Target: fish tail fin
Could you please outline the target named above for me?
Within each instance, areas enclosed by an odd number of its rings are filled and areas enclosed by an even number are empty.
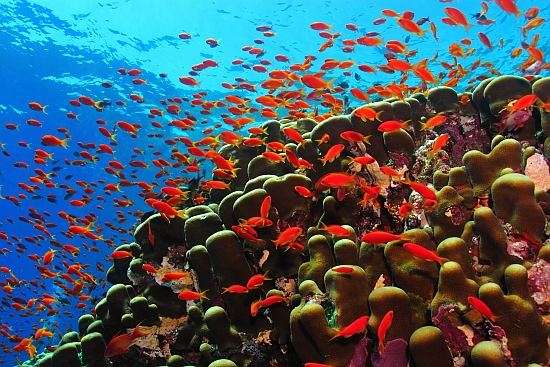
[[[447,258],[439,257],[439,259],[437,260],[441,267],[442,266],[446,263],[446,262],[451,261]]]
[[[383,340],[379,340],[378,350],[380,355],[384,353],[385,345],[384,347],[384,342]]]
[[[201,299],[203,298],[207,300],[210,300],[209,297],[206,296],[206,293],[210,290],[206,290],[200,293],[201,297]]]
[[[419,34],[418,34],[423,40],[425,36],[425,35],[427,32],[427,30],[420,30]]]
[[[63,139],[61,142],[61,146],[66,149],[68,148],[67,142],[69,142],[67,141],[71,139],[69,138],[65,138],[67,139]]]
[[[328,83],[327,81],[326,88],[328,89],[333,92],[334,92],[334,89],[333,84],[336,80],[336,78],[331,79]]]
[[[48,114],[46,112],[46,107],[48,107],[48,105],[46,105],[42,107],[42,111],[44,114]]]
[[[148,334],[148,333],[141,332],[139,329],[140,325],[146,320],[144,320],[139,323],[138,323],[131,334],[133,339],[134,339],[149,335]]]
[[[469,29],[474,25],[472,24],[467,23],[465,26],[466,31],[468,34]]]
[[[377,111],[375,118],[377,120],[380,122],[382,121],[380,117],[382,115],[384,111],[382,110],[378,112]]]

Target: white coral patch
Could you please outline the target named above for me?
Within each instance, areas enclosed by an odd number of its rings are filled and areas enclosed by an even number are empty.
[[[527,159],[527,163],[525,169],[525,175],[532,179],[535,184],[535,190],[540,189],[546,191],[550,189],[550,174],[548,164],[546,160],[543,155],[539,153],[536,153]]]

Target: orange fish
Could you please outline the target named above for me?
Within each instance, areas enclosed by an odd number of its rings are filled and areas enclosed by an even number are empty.
[[[221,294],[228,293],[248,293],[250,289],[245,286],[239,285],[232,285],[228,287],[224,287],[222,292],[221,293]]]
[[[142,264],[143,271],[144,270],[148,272],[155,273],[159,272],[151,265],[149,264]]]
[[[425,198],[432,200],[437,200],[436,194],[429,188],[421,183],[417,182],[408,182],[407,184],[415,191]]]
[[[439,256],[435,251],[431,251],[422,246],[412,243],[408,242],[403,244],[403,248],[409,252],[413,255],[422,259],[432,261],[436,261],[442,266],[446,262],[450,260]]]
[[[379,121],[381,121],[380,116],[384,111],[380,111],[378,112],[373,109],[369,107],[363,106],[365,107],[360,107],[353,112],[353,115],[359,117],[365,123],[367,119],[371,121],[375,119]]]
[[[347,326],[336,333],[330,340],[332,340],[338,337],[348,338],[359,333],[363,333],[366,329],[369,320],[369,316],[362,316],[357,319]]]
[[[427,69],[423,67],[421,67],[413,66],[412,69],[413,73],[420,79],[427,83],[432,83],[437,86],[438,82],[432,73]]]
[[[528,47],[526,50],[531,57],[540,62],[543,62],[544,57],[544,53],[539,49],[535,47]]]
[[[205,294],[209,291],[207,290],[204,291],[199,293],[200,292],[190,291],[183,291],[178,294],[178,298],[181,300],[188,301],[196,301],[203,298],[209,300],[209,298]]]
[[[310,28],[314,30],[328,30],[332,29],[332,26],[327,25],[326,23],[320,22],[314,22],[310,24]]]
[[[183,76],[179,78],[179,80],[182,84],[190,86],[199,86],[200,83],[192,77],[183,77]]]
[[[410,121],[406,121],[401,123],[397,121],[393,120],[389,120],[391,121],[386,121],[379,125],[378,127],[378,131],[383,132],[392,132],[397,131],[400,129],[408,130],[408,122]]]
[[[350,142],[364,142],[368,144],[370,144],[370,139],[371,135],[367,136],[355,131],[349,130],[350,131],[341,132],[340,137]]]
[[[402,218],[406,218],[411,214],[414,209],[414,206],[410,203],[406,202],[408,203],[403,203],[400,207],[398,211],[399,216]]]
[[[517,6],[513,0],[496,0],[496,4],[507,13],[510,14],[514,14],[516,17],[516,21],[518,20],[521,13],[523,13],[518,10]]]
[[[443,134],[437,138],[434,143],[433,148],[429,151],[427,152],[428,156],[433,157],[433,155],[439,151],[442,147],[446,145],[449,139],[449,134]]]
[[[379,244],[380,243],[385,243],[393,241],[404,240],[408,240],[407,236],[403,234],[399,235],[395,235],[384,231],[376,231],[365,234],[361,239],[362,242]]]
[[[261,304],[261,307],[269,307],[277,303],[281,302],[285,302],[285,304],[288,300],[284,297],[279,295],[272,295],[263,300]]]
[[[525,26],[521,27],[521,30],[524,37],[527,37],[527,31],[533,29],[540,27],[545,21],[545,19],[543,18],[534,18],[530,20]]]
[[[108,358],[117,355],[126,353],[134,341],[134,340],[145,336],[149,334],[144,333],[139,330],[139,323],[131,333],[119,335],[110,340],[104,352],[104,356]]]
[[[322,222],[320,222],[320,226],[319,229],[325,231],[326,231],[333,235],[340,236],[349,236],[351,232],[347,229],[339,225],[331,225],[327,226]]]
[[[271,242],[277,247],[285,245],[295,241],[302,233],[302,231],[303,231],[301,227],[289,227],[279,234],[277,240]]]
[[[273,278],[269,278],[268,274],[268,270],[263,274],[258,274],[252,275],[249,279],[247,283],[246,288],[251,290],[255,288],[257,288],[263,285],[263,282],[267,280],[271,280]]]
[[[301,77],[301,82],[305,85],[310,88],[317,89],[328,89],[332,91],[334,91],[332,84],[335,82],[336,78],[333,79],[327,82],[320,78],[314,75],[309,74],[305,74],[305,75]]]
[[[55,250],[51,249],[42,257],[42,263],[45,265],[49,265],[52,261],[54,257]]]
[[[353,89],[350,89],[350,93],[356,98],[367,103],[370,99],[364,92],[359,89],[355,88],[351,88]]]
[[[329,149],[326,154],[323,158],[317,158],[323,163],[323,167],[328,162],[332,162],[337,158],[339,157],[341,152],[346,148],[343,144],[336,144]]]
[[[447,117],[444,115],[438,115],[440,116],[435,116],[431,118],[425,123],[420,122],[421,128],[420,130],[423,130],[427,128],[433,128],[440,125],[446,121]]]
[[[484,317],[494,322],[496,317],[494,315],[492,311],[484,302],[477,298],[472,296],[468,296],[468,302]]]
[[[265,197],[260,207],[260,216],[263,218],[267,218],[269,211],[271,207],[271,199],[272,199],[270,195],[269,195]]]
[[[445,8],[444,9],[445,13],[454,21],[458,24],[464,26],[467,33],[472,24],[468,23],[466,16],[459,10],[455,8],[451,7],[447,7]]]
[[[532,19],[536,17],[539,13],[540,9],[536,7],[532,7],[525,13],[525,17],[528,19]]]
[[[306,198],[314,196],[314,193],[310,191],[310,190],[303,186],[295,186],[294,188],[297,193],[302,196]]]
[[[508,110],[508,115],[511,115],[516,112],[530,107],[536,102],[538,98],[537,95],[533,94],[529,94],[524,96],[519,99],[511,106],[506,106],[504,109]]]
[[[437,30],[436,26],[434,22],[430,22],[430,30],[431,30],[435,40],[436,40],[438,43],[439,39],[437,36]]]
[[[284,129],[283,127],[283,133],[290,139],[301,145],[304,146],[305,142],[301,133],[289,127],[285,127]]]
[[[420,28],[417,23],[411,20],[406,18],[400,17],[397,21],[398,25],[405,30],[409,32],[417,35],[423,38],[426,31],[420,29]]]
[[[380,354],[383,354],[385,345],[384,346],[385,337],[390,326],[391,326],[393,318],[393,314],[394,314],[393,310],[391,310],[386,313],[381,322],[378,328],[378,332],[377,334],[379,343],[378,346],[378,350]]]
[[[45,110],[47,106],[48,105],[42,106],[40,103],[36,102],[31,102],[28,104],[29,108],[30,108],[36,111],[40,111],[46,114]]]
[[[285,161],[285,157],[281,156],[278,154],[274,152],[263,152],[261,155],[270,161],[280,163],[278,162],[283,162]]]
[[[492,51],[495,46],[492,45],[490,40],[487,35],[482,32],[478,32],[478,36],[481,42],[487,47]]]
[[[373,163],[377,161],[372,157],[368,156],[360,156],[359,157],[355,157],[352,161],[359,164],[364,165],[372,164]]]
[[[120,251],[114,251],[111,255],[112,258],[115,259],[122,259],[126,258],[133,257],[132,253],[128,251],[122,251],[118,250]]]
[[[337,188],[343,186],[347,186],[356,183],[356,177],[354,173],[354,175],[350,175],[346,173],[342,172],[333,172],[335,173],[330,173],[323,176],[319,179],[315,186],[324,188],[323,190],[317,190],[322,192],[328,188]]]
[[[251,310],[251,316],[254,317],[258,314],[260,307],[261,309],[263,299],[260,296],[260,299],[256,301],[254,301],[251,305],[250,312]]]
[[[162,275],[161,282],[170,282],[172,281],[181,279],[189,276],[189,273],[185,272],[169,272]]]
[[[60,139],[52,135],[46,135],[42,137],[41,143],[46,146],[61,146],[65,148],[66,149],[68,148],[67,143],[67,141],[71,138],[61,139]]]

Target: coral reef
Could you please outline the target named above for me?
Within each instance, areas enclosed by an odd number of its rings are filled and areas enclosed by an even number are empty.
[[[513,103],[524,96],[535,92],[545,104],[549,101],[546,77],[532,84],[520,77],[503,76],[482,82],[472,93],[460,98],[452,88],[440,87],[404,100],[389,100],[359,107],[349,115],[331,117],[319,123],[311,119],[271,121],[262,124],[264,144],[255,147],[225,145],[217,153],[231,164],[235,175],[230,181],[231,189],[212,189],[208,203],[187,208],[182,216],[151,215],[135,230],[135,242],[117,249],[132,252],[133,258],[116,260],[106,276],[113,285],[96,307],[96,314],[81,316],[78,333],[67,334],[56,352],[41,359],[40,366],[216,366],[299,366],[308,361],[338,367],[412,365],[420,367],[443,366],[521,366],[550,364],[549,328],[550,292],[550,252],[548,222],[550,197],[526,172],[527,160],[537,153],[542,167],[548,171],[548,142],[538,146],[535,136],[542,115],[542,134],[548,135],[548,111],[538,112],[533,104],[515,112]],[[283,163],[268,158],[268,142],[281,142],[287,151],[278,155]],[[409,131],[403,125],[390,131],[378,128],[389,120],[410,121]],[[509,113],[521,113],[524,118],[519,126],[506,125]],[[104,349],[117,341],[117,354],[104,358]],[[434,146],[443,134],[449,138],[443,146]],[[437,126],[430,126],[433,117],[441,117]],[[373,118],[364,117],[372,108]]]

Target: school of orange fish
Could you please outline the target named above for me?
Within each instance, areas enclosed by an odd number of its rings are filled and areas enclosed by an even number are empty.
[[[39,348],[55,349],[60,326],[75,326],[77,315],[67,307],[82,309],[80,314],[93,313],[93,306],[107,286],[104,279],[92,273],[93,268],[105,273],[103,262],[89,264],[86,255],[92,252],[108,254],[104,261],[126,255],[108,250],[121,244],[121,236],[131,235],[138,219],[146,211],[155,210],[169,217],[178,214],[186,206],[208,203],[210,190],[229,188],[235,169],[232,162],[219,155],[216,150],[224,144],[254,146],[265,145],[259,124],[269,119],[289,119],[312,118],[319,122],[331,116],[345,113],[348,103],[344,98],[349,92],[349,104],[356,107],[378,98],[403,98],[436,86],[463,86],[466,91],[472,90],[479,81],[500,74],[493,63],[476,58],[476,48],[503,48],[504,39],[492,39],[481,30],[500,20],[489,18],[492,13],[515,17],[519,28],[516,32],[519,43],[510,56],[520,74],[527,78],[550,69],[539,46],[537,28],[545,23],[537,8],[522,9],[512,0],[481,1],[479,9],[460,9],[459,1],[444,7],[447,17],[440,19],[416,18],[411,11],[399,12],[388,9],[367,24],[328,24],[320,21],[309,24],[309,31],[319,34],[319,54],[306,56],[299,62],[279,53],[270,60],[261,44],[241,48],[254,60],[250,66],[246,58],[232,60],[233,64],[266,76],[262,83],[253,84],[240,77],[234,83],[222,82],[221,87],[227,92],[223,99],[209,100],[208,93],[200,90],[200,71],[221,65],[211,58],[194,65],[189,75],[178,78],[184,89],[183,96],[172,96],[156,101],[147,101],[149,122],[116,121],[116,107],[132,103],[146,103],[140,92],[150,87],[142,77],[143,71],[136,67],[121,67],[118,72],[125,82],[134,84],[136,92],[112,102],[85,95],[66,101],[68,124],[54,131],[48,131],[48,97],[28,103],[29,120],[7,122],[2,136],[18,133],[18,124],[35,126],[39,141],[31,146],[22,135],[18,148],[1,143],[3,167],[12,166],[28,172],[27,180],[18,183],[18,188],[4,186],[2,192],[2,209],[10,214],[0,228],[1,254],[13,260],[15,254],[23,260],[28,257],[33,261],[37,274],[22,274],[15,263],[1,260],[2,316],[0,344],[5,354],[21,352],[33,358]],[[426,57],[406,44],[411,37],[438,39],[438,27],[464,27],[470,37],[448,43],[448,54]],[[79,115],[97,114],[97,128],[104,138],[100,141],[85,143],[77,141],[74,126]],[[335,83],[339,75],[356,78],[370,73],[384,73],[394,80],[384,85],[373,85],[365,90]],[[297,167],[307,170],[311,163],[295,157],[279,143],[268,143],[264,157],[273,161],[294,160]],[[360,47],[377,47],[384,51],[385,60],[376,65],[350,59],[351,52]],[[202,130],[203,138],[194,141],[184,136],[166,135],[169,128],[197,132],[213,111],[220,113],[223,121]],[[93,166],[107,174],[62,179],[56,168],[64,165],[74,168]],[[384,40],[380,32],[359,33],[359,28],[384,25],[396,25],[404,31],[402,40]],[[208,160],[217,179],[203,179],[196,192],[185,188],[203,169]],[[33,335],[25,334],[7,320],[13,317],[27,318],[34,328]],[[16,220],[28,223],[28,235],[21,239],[9,231]],[[335,175],[321,183],[320,190],[345,184],[350,178]],[[329,48],[341,48],[343,60],[323,59],[323,52]],[[51,211],[38,211],[31,206],[33,198],[52,202]],[[34,150],[33,162],[17,160],[17,148]],[[344,148],[341,144],[335,146],[321,159],[324,164],[333,160]],[[392,121],[381,125],[381,131],[392,131],[408,127],[402,122]],[[300,233],[282,233],[276,246],[289,245]],[[266,25],[257,25],[256,30],[266,38],[276,37],[276,30]],[[377,118],[375,110],[363,108],[355,112],[358,117],[371,120]],[[341,135],[348,141],[368,141],[368,137],[349,131]],[[283,131],[288,138],[300,144],[304,140],[295,130],[287,128]],[[247,224],[266,226],[267,216],[247,219]],[[147,149],[131,148],[135,139],[150,141]],[[242,236],[253,239],[250,230],[244,227],[232,228]],[[115,207],[117,217],[109,221],[101,213]],[[165,157],[155,145],[161,142],[169,147],[170,155]],[[116,158],[119,151],[133,154],[130,161],[121,161]],[[115,76],[111,75],[100,85],[105,88],[113,88]],[[224,46],[217,40],[208,37],[205,41],[211,48]],[[73,153],[73,157],[55,161],[66,149]],[[446,143],[448,136],[443,134],[432,154]],[[49,325],[46,320],[57,315],[66,319]],[[176,36],[184,41],[196,36],[184,32]],[[349,325],[355,330],[364,328],[366,320],[358,320],[359,325]],[[442,122],[437,117],[427,122],[428,128]],[[446,70],[434,76],[434,65],[441,66]],[[418,185],[414,189],[432,196],[419,183],[411,183]],[[354,158],[358,164],[368,164],[367,157]],[[303,187],[297,187],[301,195],[314,195]],[[145,178],[150,170],[155,170],[155,180]],[[476,12],[473,24],[465,13]],[[55,222],[55,216],[64,219],[62,226]],[[111,121],[102,118],[101,112],[109,114]],[[192,109],[199,112],[203,120],[191,113]],[[383,167],[389,175],[396,174],[388,167]],[[317,143],[328,141],[332,137],[326,136]],[[51,292],[54,283],[61,291]],[[197,296],[182,294],[181,299]]]

